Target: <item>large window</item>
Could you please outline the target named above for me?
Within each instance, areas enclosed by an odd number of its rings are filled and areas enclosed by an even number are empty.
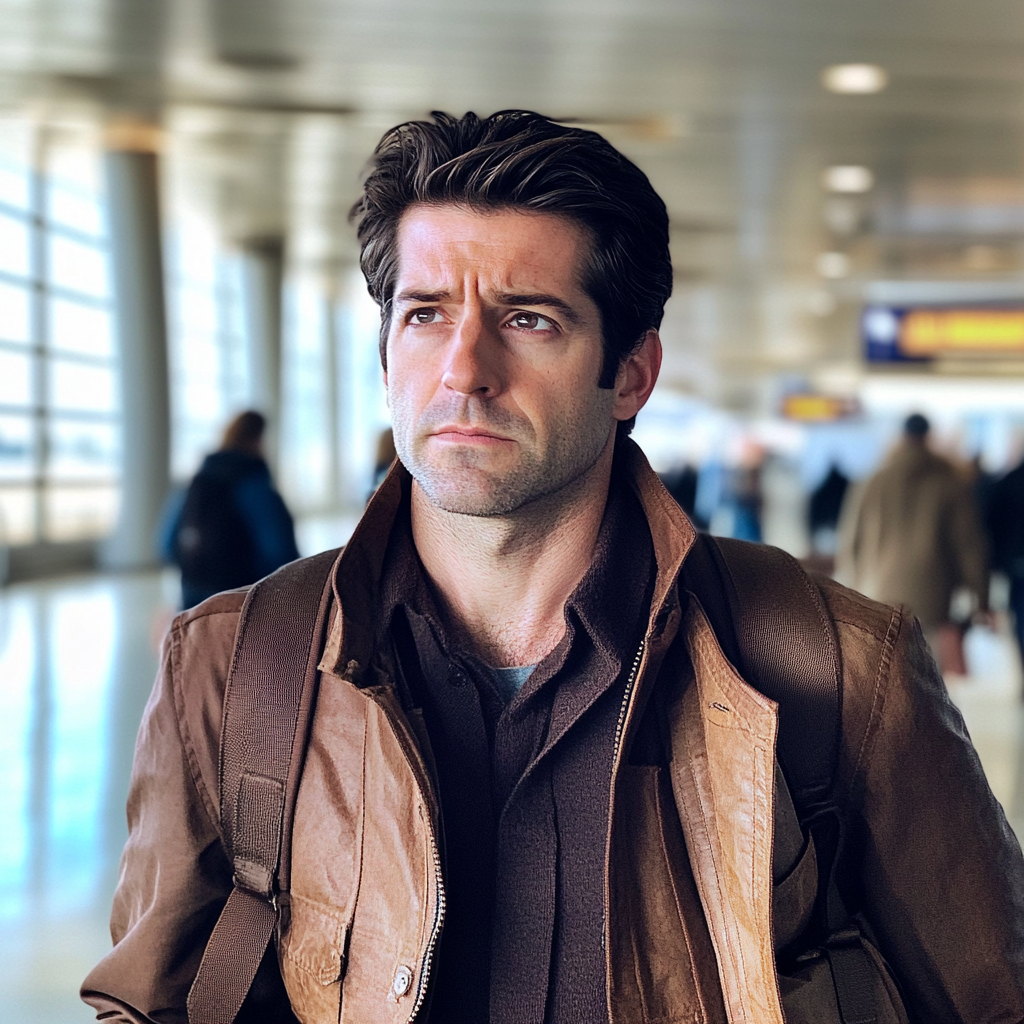
[[[212,224],[184,217],[175,222],[168,236],[168,265],[171,387],[172,407],[172,477],[183,482],[195,472],[204,455],[216,447],[228,418],[250,405],[250,378],[242,313],[241,272],[238,257],[220,246]]]
[[[22,120],[0,119],[0,542],[13,544],[98,537],[112,529],[117,510],[118,423],[117,370],[110,303],[107,238],[97,146],[82,130],[38,126]]]

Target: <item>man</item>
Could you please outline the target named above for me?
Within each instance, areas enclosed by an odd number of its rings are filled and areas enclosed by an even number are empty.
[[[374,497],[320,597],[325,639],[308,645],[319,680],[308,738],[297,728],[302,779],[279,841],[253,812],[259,792],[281,793],[269,766],[236,788],[239,744],[227,741],[235,681],[275,659],[284,625],[303,610],[275,596],[306,562],[250,592],[221,595],[176,620],[140,737],[129,809],[131,831],[113,914],[114,949],[86,980],[82,994],[109,1021],[183,1021],[192,983],[193,1020],[230,1020],[238,1003],[219,999],[270,935],[250,923],[269,920],[276,936],[237,1019],[451,1024],[630,1021],[784,1023],[851,1019],[905,1022],[895,977],[915,1020],[1024,1020],[1024,864],[911,619],[827,582],[804,588],[822,610],[814,641],[838,634],[844,667],[841,751],[835,779],[850,830],[836,869],[843,893],[817,880],[816,856],[774,755],[777,706],[738,677],[692,588],[715,607],[719,594],[690,564],[698,551],[695,532],[626,434],[659,375],[661,310],[671,288],[667,212],[643,174],[598,136],[516,110],[485,119],[437,115],[387,132],[357,208],[364,274],[382,310],[382,352],[399,464]],[[846,936],[826,950],[811,933],[818,889],[851,904]],[[848,993],[832,984],[849,952],[861,972]],[[270,624],[259,645],[246,640],[254,614]]]
[[[972,592],[980,612],[987,611],[988,572],[986,544],[970,484],[951,462],[929,449],[930,423],[918,412],[906,419],[902,439],[880,470],[853,494],[842,518],[838,567],[842,579],[871,598],[893,604],[905,604],[916,615],[933,647],[938,650],[940,631],[950,624],[950,604],[954,591],[964,586]]]

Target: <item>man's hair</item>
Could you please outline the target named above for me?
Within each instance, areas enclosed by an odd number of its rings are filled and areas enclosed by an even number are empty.
[[[583,225],[593,242],[580,282],[601,313],[603,356],[599,387],[612,388],[620,362],[639,347],[647,330],[659,327],[672,286],[667,209],[644,173],[596,132],[558,124],[530,110],[504,110],[482,119],[472,112],[459,119],[442,112],[432,112],[433,121],[410,121],[389,130],[377,145],[361,196],[351,211],[361,245],[361,265],[369,291],[381,309],[380,357],[386,369],[386,339],[390,324],[398,258],[397,239],[400,218],[412,204],[454,205],[485,210],[510,209],[558,214]]]

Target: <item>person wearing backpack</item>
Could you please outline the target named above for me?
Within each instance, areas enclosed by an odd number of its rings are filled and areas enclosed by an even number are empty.
[[[667,210],[643,174],[597,134],[519,110],[486,117],[435,115],[385,133],[355,211],[366,278],[382,310],[381,349],[398,457],[344,549],[294,562],[247,590],[219,595],[176,618],[141,729],[128,805],[130,830],[112,915],[113,948],[83,982],[83,996],[105,1021],[433,1024],[727,1024],[987,1024],[1024,1020],[1024,859],[912,617],[805,572],[780,550],[699,535],[627,434],[659,376],[661,311],[671,290]]]
[[[190,608],[219,592],[251,584],[298,557],[293,520],[281,496],[274,487],[261,447],[267,422],[260,412],[249,410],[236,415],[226,427],[220,448],[206,457],[199,471],[169,511],[161,545],[163,556],[181,569],[182,608]]]

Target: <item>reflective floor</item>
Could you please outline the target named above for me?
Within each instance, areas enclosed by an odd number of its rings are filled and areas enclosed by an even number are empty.
[[[13,586],[0,591],[0,867],[0,1016],[20,1024],[69,1024],[91,1020],[90,1010],[77,1001],[77,988],[83,976],[109,946],[106,918],[125,832],[123,809],[135,735],[156,667],[156,642],[175,599],[174,578],[154,574],[134,576],[97,576]],[[993,786],[1019,834],[1024,833],[1024,709],[1020,701],[1020,665],[1003,629],[994,633],[975,631],[968,637],[967,654],[972,676],[949,680],[951,693],[962,709]]]

